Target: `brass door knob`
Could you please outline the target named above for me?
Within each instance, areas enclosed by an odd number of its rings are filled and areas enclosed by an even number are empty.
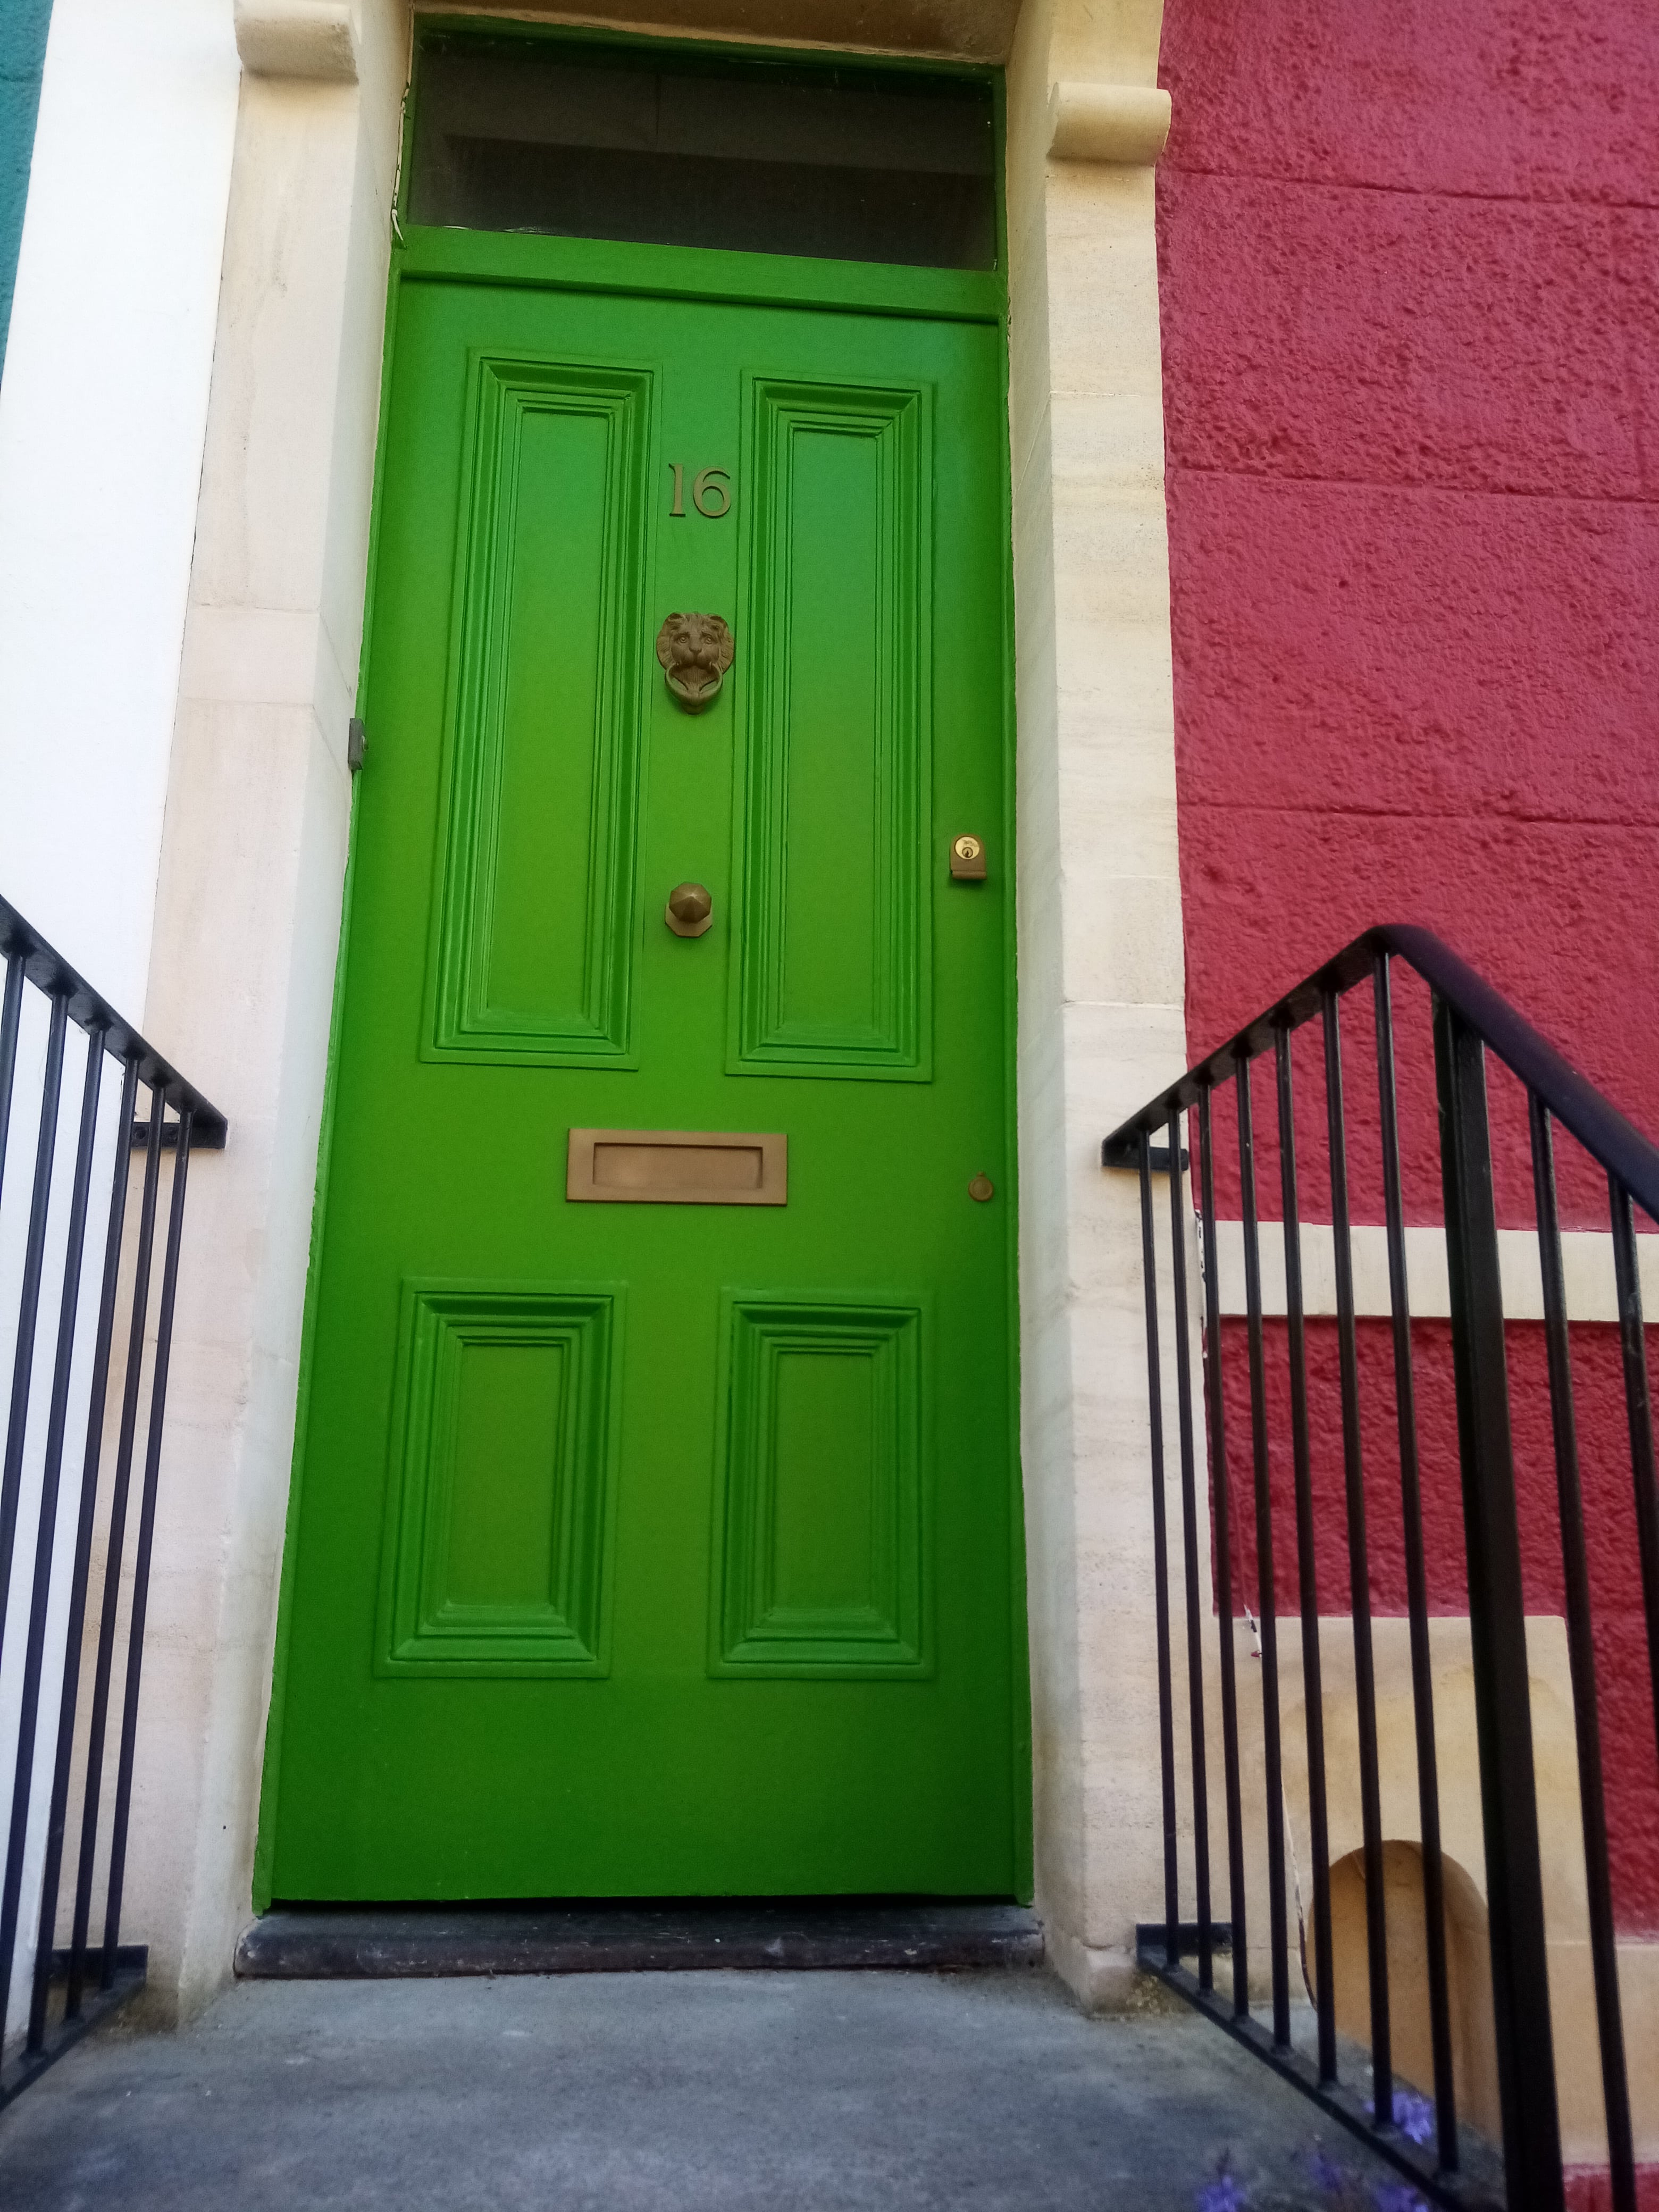
[[[713,897],[706,887],[696,882],[685,882],[676,886],[670,895],[664,912],[666,927],[677,935],[689,938],[700,936],[711,927],[713,917]]]

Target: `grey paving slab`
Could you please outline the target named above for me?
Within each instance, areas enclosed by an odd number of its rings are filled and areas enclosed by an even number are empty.
[[[0,2118],[0,2202],[9,2212],[89,2212],[114,2204],[143,2212],[292,2212],[292,2208],[394,2208],[404,2212],[1190,2212],[1227,2151],[1254,2206],[1331,2203],[1306,2179],[1320,2114],[1208,2024],[1188,2014],[1091,2021],[1044,1972],[948,1974],[783,1972],[604,1974],[486,1980],[240,1984],[176,2035],[105,2029],[69,2055]],[[1382,2183],[1384,2173],[1339,2139],[1327,2147]]]

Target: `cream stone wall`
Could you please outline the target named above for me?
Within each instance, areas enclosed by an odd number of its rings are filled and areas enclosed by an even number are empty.
[[[167,1460],[158,1516],[128,1888],[128,1923],[152,1943],[152,2002],[164,2009],[191,2009],[228,1978],[234,1936],[246,1919],[291,1449],[301,1314],[349,810],[344,742],[356,688],[372,486],[391,208],[408,26],[396,0],[368,0],[357,11],[357,82],[243,76],[145,1019],[147,1030],[200,1078],[230,1118],[228,1149],[192,1163],[190,1243],[174,1332]]]
[[[1118,2004],[1133,1990],[1133,1922],[1156,1911],[1162,1881],[1145,1347],[1136,1185],[1099,1169],[1101,1137],[1180,1071],[1185,1057],[1152,169],[1049,158],[1053,86],[1153,87],[1161,19],[1160,0],[1026,0],[1008,67],[1011,375],[1018,728],[1019,1068],[1023,1432],[1032,1668],[1037,1887],[1053,1960],[1086,2005]]]
[[[1611,1231],[1568,1231],[1559,1236],[1567,1318],[1572,1321],[1612,1323],[1620,1318]],[[1451,1310],[1446,1239],[1442,1226],[1407,1225],[1404,1231],[1409,1310],[1414,1319],[1448,1318]],[[1537,1234],[1531,1229],[1498,1231],[1503,1312],[1510,1322],[1541,1321],[1545,1314]],[[1351,1228],[1350,1244],[1354,1310],[1358,1316],[1388,1317],[1392,1310],[1385,1227],[1367,1224]],[[1334,1237],[1329,1224],[1302,1223],[1300,1231],[1304,1311],[1310,1316],[1331,1316],[1337,1312]],[[1243,1222],[1220,1219],[1212,1225],[1221,1313],[1231,1317],[1247,1313]],[[1286,1313],[1285,1243],[1279,1220],[1261,1223],[1258,1238],[1261,1313],[1281,1317]],[[1644,1311],[1659,1313],[1659,1236],[1644,1232],[1635,1238]]]

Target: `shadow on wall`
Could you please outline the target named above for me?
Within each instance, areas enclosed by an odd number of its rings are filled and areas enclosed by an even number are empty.
[[[1459,2115],[1493,2143],[1501,2140],[1486,1909],[1474,1882],[1457,1862],[1444,1856],[1443,1863],[1448,1946],[1448,1978],[1455,2092]],[[1396,2075],[1432,2099],[1434,2088],[1430,2032],[1422,1853],[1416,1843],[1389,1840],[1382,1846],[1389,1990],[1394,2067]],[[1332,1946],[1336,2020],[1338,2033],[1369,2047],[1370,2027],[1364,1854],[1355,1850],[1336,1863],[1331,1871]]]

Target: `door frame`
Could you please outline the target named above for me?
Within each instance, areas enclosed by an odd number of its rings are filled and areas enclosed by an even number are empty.
[[[1016,843],[1016,703],[1005,162],[1006,119],[1003,70],[940,61],[654,37],[471,15],[420,17],[415,30],[392,222],[356,712],[362,714],[371,660],[388,422],[399,306],[405,284],[454,282],[708,302],[800,307],[992,325],[998,333],[1003,434],[997,446],[1003,629],[1002,768],[1005,842],[1012,894]],[[994,98],[996,269],[975,271],[404,225],[397,208],[418,103],[421,39],[445,33],[495,45],[558,43],[565,46],[872,73],[953,76],[987,83]],[[316,1329],[322,1233],[325,1220],[356,874],[359,811],[354,775],[303,1306],[294,1433],[252,1875],[252,1908],[262,1914],[271,1904],[283,1726]],[[1033,1777],[1021,1412],[1016,898],[1004,902],[1004,1105],[1009,1139],[1004,1236],[1009,1367],[1007,1457],[1015,1896],[1028,1904],[1034,1891]]]

